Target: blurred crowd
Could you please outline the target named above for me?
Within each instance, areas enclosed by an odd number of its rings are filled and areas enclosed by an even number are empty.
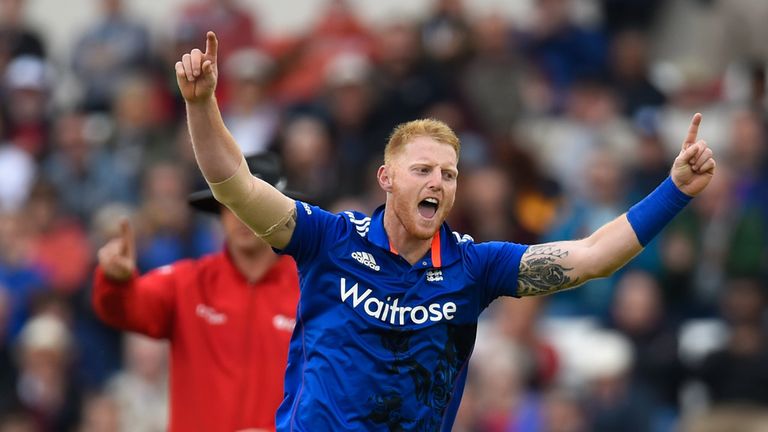
[[[218,99],[227,125],[246,155],[269,150],[281,153],[289,186],[329,210],[357,209],[369,213],[384,200],[374,178],[390,130],[400,122],[428,116],[447,122],[462,139],[458,198],[448,224],[478,241],[497,240],[531,243],[583,237],[628,209],[666,177],[694,112],[704,112],[702,135],[716,153],[717,173],[711,185],[632,263],[612,277],[546,298],[499,299],[482,317],[464,399],[454,428],[458,432],[545,431],[768,431],[768,356],[766,306],[768,283],[768,160],[765,28],[768,4],[760,0],[530,0],[532,13],[524,25],[498,13],[471,13],[470,1],[434,0],[431,12],[420,19],[393,19],[365,26],[345,0],[331,0],[306,33],[277,39],[262,33],[255,15],[231,0],[204,0],[181,7],[166,38],[152,38],[146,24],[125,13],[120,0],[101,0],[101,17],[77,39],[71,59],[52,56],[39,32],[24,21],[25,0],[0,1],[0,432],[51,431],[164,431],[167,414],[167,346],[156,341],[111,330],[95,318],[88,299],[96,249],[116,233],[118,220],[128,216],[138,231],[138,263],[142,271],[221,249],[220,227],[187,207],[187,193],[205,186],[195,164],[172,66],[183,53],[203,45],[205,30],[216,30],[220,43]],[[672,63],[660,56],[698,33],[691,16],[711,25],[709,49]]]

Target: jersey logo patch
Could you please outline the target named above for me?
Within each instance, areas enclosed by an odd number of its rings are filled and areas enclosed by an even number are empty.
[[[453,234],[456,239],[458,243],[470,242],[474,242],[474,240],[470,235],[466,234],[462,235],[459,233],[453,230]]]
[[[361,237],[365,237],[367,235],[370,225],[370,221],[371,221],[370,217],[365,217],[361,219],[357,219],[354,213],[350,211],[345,211],[344,213],[348,218],[355,226],[356,231]]]
[[[346,278],[340,278],[340,301],[355,309],[360,307],[365,314],[382,322],[402,326],[413,324],[420,325],[429,321],[436,322],[454,319],[457,309],[455,302],[436,303],[408,306],[399,306],[399,298],[386,297],[386,300],[379,299],[374,296],[372,291],[369,287],[361,294],[359,284],[355,283],[348,288]],[[351,298],[351,302],[345,301]]]
[[[432,282],[436,282],[443,281],[443,278],[442,271],[438,269],[431,269],[426,272],[427,281]]]
[[[350,255],[360,263],[376,271],[380,271],[380,266],[376,262],[374,258],[370,253],[364,252],[354,252]]]
[[[203,304],[198,304],[196,308],[196,315],[206,320],[209,324],[216,325],[221,325],[227,322],[227,316],[223,313],[217,311],[213,307]]]
[[[272,322],[275,329],[284,331],[288,332],[292,332],[295,328],[296,320],[281,314],[279,314],[274,316]]]

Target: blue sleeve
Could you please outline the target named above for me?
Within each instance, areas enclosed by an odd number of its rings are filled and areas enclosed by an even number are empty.
[[[486,242],[477,244],[471,243],[467,245],[466,254],[466,264],[471,275],[478,283],[481,292],[484,307],[500,296],[517,296],[518,274],[521,259],[528,246],[509,242]]]
[[[279,253],[290,255],[300,264],[312,260],[322,251],[329,249],[341,235],[344,228],[344,221],[342,217],[326,211],[319,207],[310,205],[301,201],[296,201],[296,208],[297,220],[291,239],[286,247],[282,250],[275,250]]]

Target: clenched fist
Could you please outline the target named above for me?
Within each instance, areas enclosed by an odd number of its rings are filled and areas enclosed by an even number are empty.
[[[98,251],[98,262],[103,272],[108,278],[118,282],[126,281],[132,277],[136,269],[135,242],[133,231],[130,224],[127,220],[123,220],[121,224],[119,236],[111,240]]]

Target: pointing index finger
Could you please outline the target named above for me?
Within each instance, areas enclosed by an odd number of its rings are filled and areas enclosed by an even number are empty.
[[[121,237],[122,241],[121,254],[130,258],[133,259],[135,251],[135,243],[134,239],[133,230],[130,223],[127,218],[120,221],[120,227]]]
[[[689,128],[688,133],[683,143],[682,149],[685,150],[696,142],[698,133],[699,126],[701,122],[702,118],[702,113],[696,113],[693,117],[690,124]]]
[[[215,62],[217,56],[218,46],[218,39],[213,31],[208,31],[206,37],[206,47],[205,56],[210,59],[211,59]]]

